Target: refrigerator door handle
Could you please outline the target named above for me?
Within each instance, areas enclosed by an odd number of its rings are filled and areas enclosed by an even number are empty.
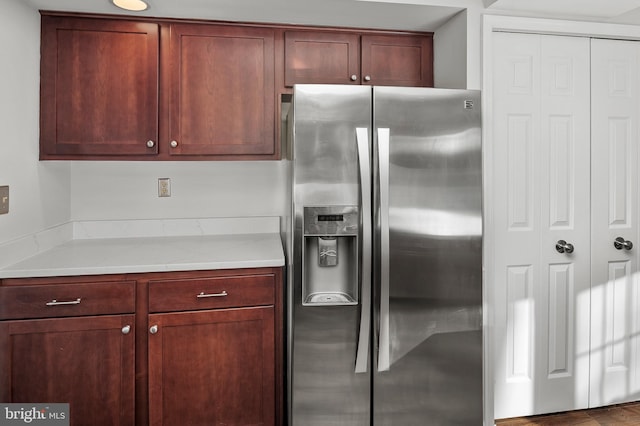
[[[390,128],[377,128],[378,138],[378,149],[379,195],[380,204],[379,208],[380,228],[380,302],[378,352],[378,359],[377,370],[380,372],[390,370],[389,301],[389,286],[390,282],[389,267],[389,154]]]
[[[361,312],[358,342],[355,365],[355,373],[366,373],[368,364],[371,312],[371,273],[372,251],[371,198],[371,177],[368,128],[356,128],[356,137],[359,165],[361,197],[362,238],[361,292]]]

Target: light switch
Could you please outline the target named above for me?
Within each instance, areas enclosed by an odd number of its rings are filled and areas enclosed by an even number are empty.
[[[9,211],[9,186],[0,186],[0,214],[7,214]]]

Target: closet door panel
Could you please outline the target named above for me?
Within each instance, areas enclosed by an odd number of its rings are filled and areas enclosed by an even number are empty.
[[[589,43],[587,39],[504,33],[494,35],[494,154],[493,180],[495,240],[492,282],[495,289],[496,358],[495,417],[500,418],[584,408],[588,400],[588,357],[583,356],[589,349],[589,133]],[[559,241],[565,241],[566,250],[561,254],[555,249]]]
[[[494,161],[493,176],[495,239],[494,256],[495,326],[495,417],[500,418],[535,413],[535,378],[536,284],[540,276],[539,251],[540,213],[536,206],[540,205],[540,187],[536,178],[539,153],[539,130],[540,126],[539,95],[540,46],[538,37],[503,33],[494,35],[494,108]]]
[[[541,211],[540,262],[543,272],[538,285],[539,318],[537,322],[536,371],[536,411],[542,413],[579,409],[588,407],[590,280],[590,186],[590,123],[589,39],[583,38],[541,36],[541,128],[539,178],[541,189],[540,205]]]
[[[637,400],[640,393],[639,342],[640,325],[639,310],[637,246],[631,247],[628,242],[638,244],[638,140],[640,85],[639,69],[640,43],[627,41],[593,39],[592,44],[592,257],[591,369],[590,402],[591,407]],[[615,238],[623,239],[616,248]]]

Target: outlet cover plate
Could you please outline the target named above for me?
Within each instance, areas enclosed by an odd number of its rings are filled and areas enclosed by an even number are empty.
[[[158,178],[158,197],[170,197],[171,195],[171,191],[170,178]]]
[[[0,186],[0,214],[7,214],[9,211],[9,186]]]

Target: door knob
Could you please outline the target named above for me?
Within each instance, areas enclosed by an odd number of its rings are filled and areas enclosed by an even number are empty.
[[[356,81],[357,79],[357,75],[353,74],[352,76],[351,74],[350,80],[352,81]]]
[[[149,332],[152,334],[156,334],[158,331],[158,326],[156,325],[154,325],[150,327]]]
[[[364,78],[365,81],[367,82],[371,81],[371,77],[368,75],[367,74]]]
[[[170,146],[173,148],[176,148],[178,146],[178,142],[174,140],[170,142]]]
[[[146,146],[149,148],[153,148],[155,146],[155,142],[153,140],[149,140],[146,142]]]
[[[632,242],[628,240],[624,240],[624,238],[622,237],[617,237],[614,242],[614,247],[618,250],[622,250],[623,248],[627,250],[631,250],[633,248],[633,244]]]
[[[570,243],[568,243],[564,240],[559,240],[556,244],[555,248],[557,252],[562,253],[567,253],[569,254],[574,252],[574,246]]]

